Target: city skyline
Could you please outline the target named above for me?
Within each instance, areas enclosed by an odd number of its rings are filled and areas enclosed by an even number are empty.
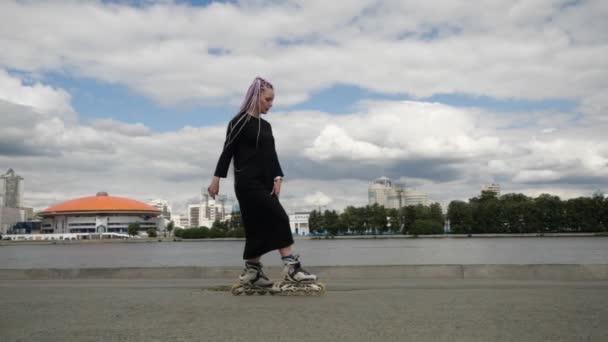
[[[0,172],[12,167],[27,183],[22,204],[40,210],[58,202],[102,191],[139,199],[161,198],[169,201],[176,212],[184,214],[188,204],[199,200],[198,189],[207,188],[223,144],[227,123],[234,114],[250,82],[259,74],[275,84],[275,106],[264,118],[271,123],[285,179],[280,199],[289,213],[318,207],[337,208],[366,205],[368,182],[383,175],[423,191],[441,204],[477,196],[482,184],[499,183],[504,192],[536,196],[545,192],[568,199],[608,189],[608,149],[604,135],[608,125],[605,109],[608,94],[607,29],[608,6],[600,1],[552,1],[530,4],[504,0],[488,4],[432,5],[419,2],[364,1],[332,4],[315,0],[299,5],[291,1],[246,2],[182,1],[21,2],[9,0],[0,4],[3,46],[0,56]],[[220,192],[234,199],[232,171],[222,182]],[[257,18],[254,29],[235,33],[234,24]]]

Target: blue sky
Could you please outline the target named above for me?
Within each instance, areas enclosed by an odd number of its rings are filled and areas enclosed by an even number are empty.
[[[163,105],[120,84],[113,84],[89,78],[76,78],[65,74],[49,73],[44,75],[45,83],[60,88],[69,90],[72,97],[72,105],[84,122],[110,118],[129,123],[142,123],[157,132],[173,131],[186,126],[196,127],[220,124],[227,122],[237,108],[232,105]],[[413,100],[437,102],[457,107],[476,107],[498,112],[526,112],[548,110],[565,112],[575,110],[577,102],[565,99],[552,99],[536,101],[520,99],[498,99],[486,96],[476,96],[461,94],[439,94],[424,98],[416,98],[403,94],[384,94],[349,85],[338,85],[313,92],[308,100],[291,106],[276,107],[275,110],[287,111],[292,110],[315,110],[337,115],[352,113],[360,100]],[[281,95],[278,88],[277,96]]]

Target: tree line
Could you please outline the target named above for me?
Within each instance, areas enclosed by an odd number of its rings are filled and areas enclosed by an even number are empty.
[[[467,202],[456,200],[449,203],[447,215],[443,215],[440,203],[428,205],[411,205],[396,209],[386,208],[377,204],[360,207],[349,206],[341,213],[331,210],[313,210],[309,217],[309,230],[312,235],[404,234],[414,235],[435,234],[443,234],[446,220],[450,223],[450,233],[459,234],[496,234],[582,232],[608,232],[608,198],[598,191],[591,197],[584,197],[562,200],[557,196],[544,194],[534,198],[521,194],[512,193],[499,196],[494,192],[484,191],[480,196],[469,199]],[[215,221],[210,229],[203,226],[195,228],[175,230],[175,236],[186,239],[193,238],[203,238],[246,237],[239,213],[233,213],[230,220],[225,222]]]
[[[245,232],[241,220],[240,213],[235,212],[231,214],[231,219],[225,222],[222,222],[218,220],[214,221],[211,228],[205,226],[201,226],[196,228],[180,229],[175,230],[175,236],[180,238],[187,239],[219,238],[241,238],[245,237]]]
[[[561,200],[558,196],[543,194],[535,198],[515,193],[498,196],[494,192],[484,191],[479,197],[471,198],[468,202],[460,201],[453,201],[449,204],[447,216],[450,222],[452,232],[463,234],[504,233],[547,233],[570,232],[608,232],[608,200],[601,192],[597,192],[591,197],[582,197],[565,200]]]
[[[411,205],[396,209],[389,208],[376,204],[360,207],[348,206],[340,215],[334,210],[325,210],[324,212],[313,210],[309,217],[309,229],[312,234],[342,235],[353,234],[439,234],[443,233],[444,217],[439,203],[434,203],[429,206],[421,205]]]

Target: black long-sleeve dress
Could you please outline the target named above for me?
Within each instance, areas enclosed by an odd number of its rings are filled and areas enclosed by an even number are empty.
[[[215,171],[215,176],[225,178],[232,158],[234,159],[235,191],[239,204],[246,237],[243,259],[250,259],[258,257],[270,251],[293,245],[293,239],[289,223],[289,219],[277,196],[271,194],[275,177],[283,175],[277,155],[271,125],[266,120],[242,113],[231,120],[227,129],[226,140]]]

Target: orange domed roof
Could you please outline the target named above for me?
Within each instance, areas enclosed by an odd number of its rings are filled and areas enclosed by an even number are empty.
[[[41,215],[45,215],[72,212],[144,212],[150,214],[159,214],[160,210],[156,208],[135,200],[120,197],[110,196],[103,192],[101,192],[94,196],[81,198],[68,201],[50,207],[40,212]]]

